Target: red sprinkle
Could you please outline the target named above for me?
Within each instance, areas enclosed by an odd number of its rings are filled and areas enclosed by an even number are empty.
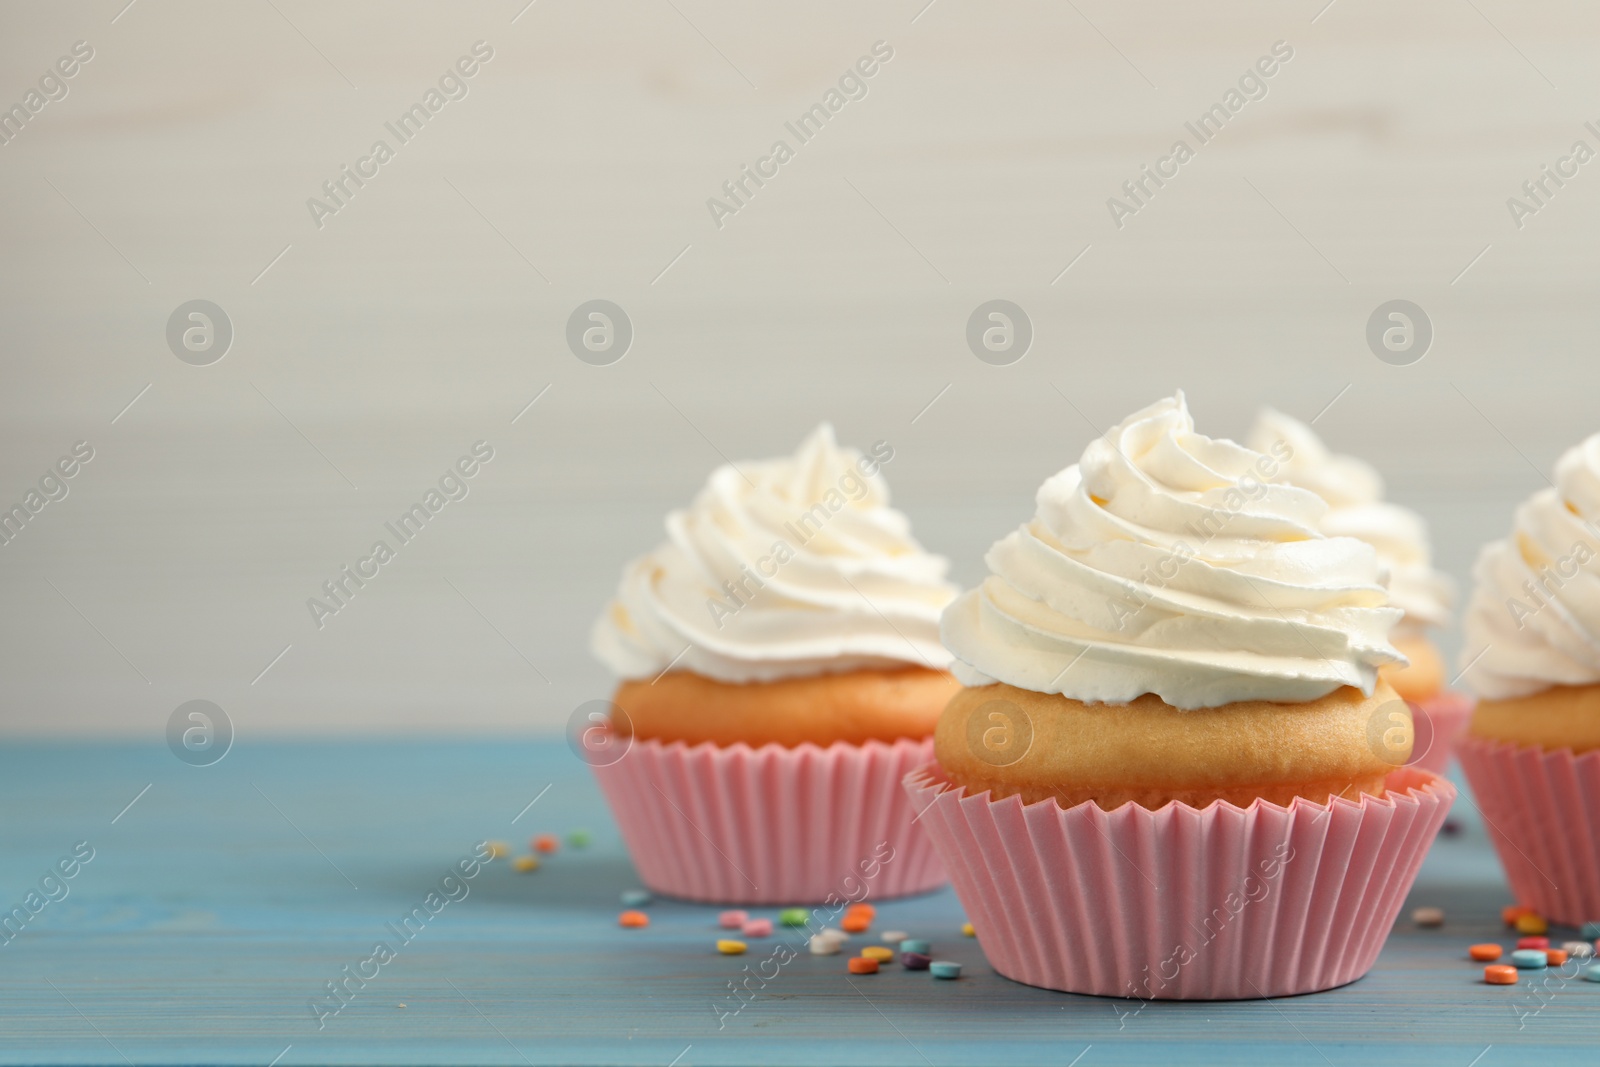
[[[557,852],[559,848],[559,840],[554,834],[541,834],[534,837],[530,843],[532,849],[540,853],[551,854]]]
[[[1542,936],[1529,936],[1520,938],[1517,943],[1517,949],[1549,949],[1549,938]]]

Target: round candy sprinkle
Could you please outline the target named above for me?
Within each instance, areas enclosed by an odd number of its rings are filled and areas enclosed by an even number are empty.
[[[1548,923],[1543,917],[1535,913],[1530,912],[1519,916],[1514,923],[1515,929],[1520,933],[1528,935],[1542,935],[1548,931]]]
[[[929,969],[933,977],[939,979],[954,979],[959,978],[961,971],[961,964],[951,961],[930,961]]]
[[[1583,924],[1580,930],[1580,936],[1586,939],[1600,939],[1600,922],[1591,921]]]
[[[875,960],[880,963],[892,961],[894,957],[894,951],[885,946],[877,945],[871,945],[861,948],[860,956]]]
[[[929,941],[922,939],[902,939],[899,944],[899,951],[903,953],[929,953],[931,948]]]
[[[589,830],[583,828],[579,828],[568,831],[567,840],[570,845],[576,848],[583,848],[588,846],[592,842],[592,837]]]
[[[850,905],[847,909],[847,914],[858,914],[866,916],[869,919],[875,918],[876,914],[875,906],[865,902],[858,902]]]
[[[725,929],[741,929],[748,918],[747,912],[740,910],[723,911],[719,916],[719,926]]]
[[[1469,949],[1469,956],[1472,960],[1481,961],[1491,961],[1499,959],[1504,952],[1499,944],[1483,943],[1471,945]]]
[[[1549,941],[1547,937],[1538,936],[1540,937],[1524,937],[1519,939],[1516,946],[1519,949],[1547,949],[1549,946]]]
[[[810,915],[805,908],[785,908],[780,911],[778,920],[781,925],[792,927],[806,926]]]
[[[719,939],[716,943],[717,950],[722,954],[727,955],[736,955],[743,954],[747,947],[745,942],[731,939]]]
[[[546,833],[535,836],[530,843],[531,848],[535,851],[547,854],[552,854],[558,851],[560,844],[559,840],[555,835]]]
[[[827,927],[822,930],[816,935],[833,942],[837,944],[850,940],[850,935],[837,928]]]
[[[903,967],[908,970],[919,971],[928,970],[931,962],[930,956],[922,952],[903,952],[899,960]]]
[[[1583,970],[1583,975],[1584,979],[1592,982],[1600,982],[1600,964],[1591,964]]]
[[[1567,961],[1568,955],[1564,950],[1558,949],[1546,949],[1547,966],[1554,966],[1558,967],[1564,965]]]
[[[1548,959],[1545,951],[1536,949],[1518,949],[1511,954],[1512,963],[1518,968],[1533,969],[1544,968],[1548,966]]]
[[[972,923],[967,922],[962,925],[962,932],[964,936],[971,937],[975,937],[975,930]]]
[[[841,922],[842,929],[849,933],[864,933],[870,928],[871,919],[863,915],[847,915]]]
[[[1420,927],[1439,927],[1443,925],[1445,920],[1445,912],[1439,907],[1421,907],[1414,910],[1412,917],[1415,924]]]
[[[773,931],[773,926],[770,919],[750,919],[742,925],[742,932],[746,937],[759,938],[771,936]]]
[[[1594,956],[1594,947],[1586,941],[1570,941],[1562,944],[1561,948],[1568,953],[1568,957],[1576,959]]]
[[[1500,965],[1490,965],[1485,967],[1484,974],[1484,980],[1487,984],[1506,985],[1514,985],[1518,982],[1517,970],[1514,966]]]
[[[621,895],[621,901],[624,906],[632,908],[644,907],[653,902],[653,896],[649,891],[641,889],[624,890]]]
[[[811,954],[822,956],[839,954],[841,950],[839,942],[819,934],[811,937],[808,943]]]
[[[649,925],[649,918],[645,913],[635,910],[628,910],[621,913],[618,920],[620,926],[627,928],[642,928]]]
[[[849,959],[847,966],[849,973],[860,975],[878,973],[879,968],[878,960],[867,957],[854,957]]]
[[[513,869],[519,872],[530,872],[538,869],[540,865],[540,861],[535,857],[531,855],[521,855],[516,857],[512,860],[512,864]]]
[[[1518,918],[1526,914],[1534,914],[1533,909],[1517,905],[1509,905],[1502,908],[1501,915],[1503,923],[1509,927],[1514,926]]]
[[[503,858],[509,854],[509,845],[502,841],[489,841],[484,843],[490,859]]]
[[[885,931],[880,936],[880,940],[887,944],[897,944],[902,941],[908,939],[910,935],[902,931]]]

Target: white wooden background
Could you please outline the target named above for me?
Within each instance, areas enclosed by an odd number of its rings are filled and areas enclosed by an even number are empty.
[[[1439,559],[1459,579],[1564,447],[1598,428],[1595,346],[1600,163],[1589,164],[1519,231],[1505,201],[1600,119],[1600,13],[1592,5],[1473,0],[1181,3],[735,3],[683,0],[316,4],[303,0],[97,0],[94,4],[0,6],[0,104],[11,105],[78,39],[96,54],[0,155],[0,501],[7,507],[79,439],[97,456],[0,556],[0,731],[158,736],[178,703],[204,697],[227,709],[241,738],[275,732],[552,730],[610,683],[586,652],[586,631],[625,559],[659,540],[662,513],[690,497],[719,458],[777,455],[826,417],[847,441],[893,441],[890,483],[924,539],[974,581],[984,546],[1029,514],[1034,488],[1106,424],[1180,386],[1206,432],[1240,436],[1260,403],[1312,418],[1332,444],[1368,457],[1433,525]],[[470,490],[319,632],[304,603],[479,438],[497,450]],[[1269,89],[1119,231],[1104,203],[1280,39],[1295,49]],[[737,216],[716,229],[704,203],[880,39],[895,57]],[[480,39],[494,58],[340,213],[316,229],[304,203]],[[1393,297],[1422,304],[1438,332],[1427,358],[1408,368],[1379,363],[1362,341],[1367,314]],[[1032,352],[1010,368],[980,364],[962,336],[971,309],[997,296],[1022,304],[1037,329]],[[562,339],[568,313],[597,296],[622,304],[637,329],[631,352],[609,368],[581,364]],[[237,330],[231,352],[207,368],[180,363],[163,340],[171,310],[194,297],[218,302]]]

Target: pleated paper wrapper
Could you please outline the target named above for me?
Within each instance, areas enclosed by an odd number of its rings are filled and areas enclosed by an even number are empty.
[[[1475,700],[1467,695],[1446,690],[1424,700],[1410,702],[1414,717],[1416,755],[1410,765],[1442,776],[1448,768],[1457,741],[1465,729],[1475,706]]]
[[[1067,992],[1143,999],[1224,1000],[1276,997],[1329,989],[1358,979],[1373,966],[1456,791],[1447,781],[1425,771],[1402,767],[1389,777],[1387,796],[1316,803],[1297,799],[1287,808],[1259,801],[1244,809],[1221,801],[1201,809],[1175,802],[1155,811],[1131,803],[1109,813],[1091,802],[1065,810],[1052,799],[1025,806],[1018,796],[997,801],[950,784],[935,762],[907,776],[905,787],[949,870],[952,882],[989,962],[1000,974],[1022,983]]]
[[[1574,926],[1600,919],[1600,749],[1576,756],[1568,749],[1551,750],[1469,737],[1458,743],[1457,754],[1517,902],[1554,922]]]
[[[900,784],[906,773],[932,759],[933,741],[928,739],[796,747],[635,742],[615,764],[593,767],[642,882],[653,892],[689,900],[728,904],[801,904],[825,902],[830,894],[842,897],[875,899],[926,892],[946,884],[947,876]]]

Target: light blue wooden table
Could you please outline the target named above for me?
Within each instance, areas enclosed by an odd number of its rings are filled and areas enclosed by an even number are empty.
[[[988,970],[977,942],[958,935],[963,913],[949,891],[880,906],[878,925],[932,938],[938,956],[962,961],[966,977],[949,983],[897,969],[847,982],[842,959],[800,955],[763,994],[720,1028],[714,1008],[748,961],[714,954],[716,909],[658,901],[647,931],[618,929],[619,893],[636,882],[589,772],[559,743],[241,745],[212,767],[184,766],[165,747],[15,746],[0,754],[0,907],[12,908],[81,840],[95,855],[0,950],[0,1062],[8,1064],[603,1064],[1080,1064],[1447,1064],[1498,1067],[1565,1050],[1592,1056],[1600,1036],[1600,984],[1571,981],[1539,1009],[1526,990],[1485,987],[1462,951],[1470,941],[1506,939],[1496,920],[1507,893],[1469,806],[1457,802],[1464,832],[1437,843],[1408,905],[1439,904],[1450,914],[1444,930],[1397,929],[1372,975],[1340,991],[1263,1003],[1129,1003],[1051,993],[1014,984]],[[309,1003],[380,940],[399,943],[386,925],[423,902],[442,874],[478,840],[499,837],[522,847],[533,832],[593,831],[588,849],[564,849],[531,875],[490,864],[320,1030]]]

